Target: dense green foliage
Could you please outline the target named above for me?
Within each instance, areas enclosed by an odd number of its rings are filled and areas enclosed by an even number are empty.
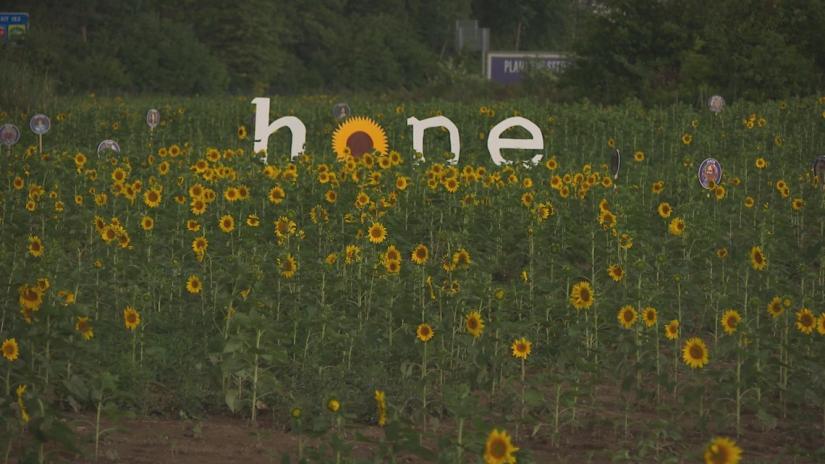
[[[307,157],[288,161],[288,132],[273,134],[266,168],[251,153],[253,135],[245,131],[251,108],[247,97],[106,99],[87,96],[50,101],[54,124],[40,153],[37,138],[26,129],[18,146],[3,152],[0,174],[0,340],[7,348],[0,360],[0,455],[48,457],[60,442],[85,446],[91,461],[92,441],[68,436],[62,417],[72,409],[111,418],[127,412],[193,417],[230,414],[313,437],[305,450],[279,449],[317,462],[371,463],[404,461],[399,457],[416,453],[423,462],[479,462],[489,430],[502,427],[514,436],[520,463],[573,462],[699,462],[707,442],[716,435],[736,438],[748,463],[823,462],[825,427],[825,191],[810,176],[810,163],[825,142],[825,96],[755,104],[736,101],[718,115],[683,104],[645,110],[638,102],[603,108],[586,103],[547,106],[534,101],[409,102],[351,101],[355,114],[373,116],[387,132],[390,154],[338,163],[329,146],[336,124],[331,115],[332,97],[272,98],[272,115],[294,114],[307,124]],[[485,146],[493,125],[517,113],[541,126],[546,161],[533,168],[492,165]],[[457,166],[442,164],[447,135],[427,131],[424,163],[414,163],[407,118],[446,114],[461,128],[462,153]],[[720,160],[724,173],[718,187],[705,191],[697,182],[697,168],[708,155]],[[683,359],[693,336],[707,344],[708,364],[693,368]],[[625,155],[618,179],[606,171],[612,146]],[[109,137],[119,140],[123,153],[95,153],[98,141]],[[575,309],[576,285],[590,282],[590,305]],[[150,106],[161,110],[161,124],[150,133],[143,118]],[[525,362],[511,355],[520,336],[533,343]],[[380,429],[375,390],[386,393],[386,426]],[[477,309],[485,329],[474,338],[466,321]],[[24,126],[29,115],[0,111],[0,120]],[[415,335],[418,324],[429,323],[435,335],[426,343]],[[507,160],[530,159],[527,150],[508,150]],[[427,261],[412,259],[420,245],[428,249]],[[732,328],[722,316],[730,311],[741,318]],[[375,225],[386,228],[386,236],[370,240]],[[134,309],[141,319],[129,327],[128,309]],[[390,244],[397,249],[396,268],[390,267]],[[656,308],[655,318],[641,321],[646,308]],[[341,406],[337,414],[327,409],[331,398]],[[367,444],[369,457],[351,452]],[[671,340],[665,325],[679,324]]]
[[[825,1],[703,0],[693,2],[626,0],[520,0],[508,2],[485,0],[427,0],[403,1],[348,0],[292,1],[243,0],[229,7],[213,0],[145,1],[132,2],[93,0],[74,2],[14,0],[5,10],[30,12],[31,28],[26,45],[0,50],[3,62],[26,63],[33,71],[25,76],[51,80],[60,92],[195,94],[241,93],[400,92],[407,97],[448,97],[529,95],[553,99],[585,98],[612,103],[632,96],[651,103],[704,100],[709,94],[720,93],[729,98],[763,99],[808,94],[821,88],[825,61]],[[559,82],[546,79],[509,89],[478,81],[479,53],[456,53],[453,43],[455,19],[477,18],[482,27],[490,27],[492,50],[545,50],[574,52],[580,65]],[[0,107],[10,105],[7,95],[0,97]]]

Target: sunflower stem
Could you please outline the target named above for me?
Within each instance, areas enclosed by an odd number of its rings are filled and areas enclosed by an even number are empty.
[[[741,435],[741,398],[742,400],[741,381],[742,355],[741,353],[742,349],[741,343],[737,350],[737,360],[736,383],[736,426],[737,440]]]
[[[428,344],[425,340],[423,349],[422,366],[421,372],[422,390],[422,410],[424,432],[427,428],[427,386],[426,382],[427,364],[427,348]]]
[[[259,329],[256,332],[256,339],[254,361],[253,360],[254,365],[252,385],[251,412],[251,422],[256,423],[256,415],[257,389],[259,366],[258,360],[259,356],[260,342],[264,331]]]
[[[459,418],[458,430],[457,449],[457,458],[456,463],[461,464],[462,463],[463,451],[463,435],[464,417]]]

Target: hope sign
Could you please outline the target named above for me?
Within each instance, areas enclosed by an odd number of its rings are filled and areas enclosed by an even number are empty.
[[[510,117],[498,123],[491,129],[487,138],[487,148],[493,162],[498,166],[512,163],[502,157],[501,149],[544,150],[544,139],[539,127],[531,121],[522,117]],[[293,159],[301,155],[305,151],[306,135],[306,127],[299,118],[292,116],[285,116],[269,122],[270,98],[257,97],[251,101],[256,109],[253,152],[263,154],[262,161],[267,162],[267,150],[269,137],[278,130],[285,127],[290,130],[292,137],[290,154]],[[449,162],[456,165],[460,156],[460,137],[458,128],[451,120],[442,115],[421,120],[414,117],[407,118],[407,124],[412,127],[413,150],[423,154],[424,130],[435,128],[444,128],[448,131],[450,140],[450,152],[454,155]],[[504,132],[513,127],[522,127],[531,135],[526,139],[504,138],[500,137]],[[536,153],[529,161],[535,166],[543,159],[543,153]]]

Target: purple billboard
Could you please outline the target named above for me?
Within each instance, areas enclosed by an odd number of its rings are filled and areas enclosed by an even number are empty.
[[[504,84],[516,83],[521,80],[530,69],[547,70],[553,72],[560,72],[572,62],[566,54],[538,52],[533,53],[525,52],[489,52],[486,58],[486,74],[488,79]]]

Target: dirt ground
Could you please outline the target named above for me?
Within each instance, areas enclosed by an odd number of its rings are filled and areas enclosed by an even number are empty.
[[[214,416],[198,420],[183,420],[175,418],[137,418],[121,419],[116,422],[102,421],[103,436],[99,449],[98,463],[113,464],[129,463],[138,464],[160,463],[193,464],[244,463],[257,464],[283,463],[287,453],[292,463],[297,463],[298,436],[274,425],[263,422],[253,426],[245,419],[222,416]],[[702,437],[686,437],[681,441],[663,441],[659,450],[652,448],[644,455],[639,454],[640,437],[623,437],[620,417],[593,427],[566,431],[557,446],[545,438],[522,439],[516,445],[530,453],[530,463],[603,463],[618,462],[641,463],[688,463],[701,462]],[[799,454],[812,456],[822,444],[808,442],[812,435],[807,436],[804,443],[799,442],[800,437],[793,428],[765,431],[749,428],[737,442],[744,448],[743,463],[788,463],[803,464],[819,462],[813,457],[799,458]],[[70,416],[68,422],[81,440],[79,445],[86,453],[82,456],[60,456],[54,462],[94,463],[94,414]],[[373,462],[370,445],[350,440],[354,447],[353,455],[363,462]],[[377,439],[383,432],[376,427],[363,425],[357,432]],[[467,456],[466,463],[480,463],[482,450]],[[423,463],[421,459],[401,458],[398,463]],[[636,421],[645,419],[637,416]]]

